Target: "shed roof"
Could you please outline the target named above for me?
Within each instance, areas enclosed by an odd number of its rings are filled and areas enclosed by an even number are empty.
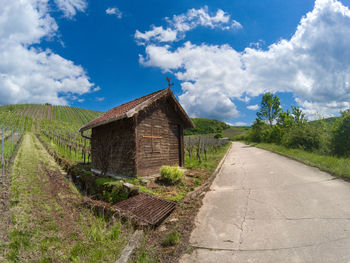
[[[169,88],[154,92],[121,105],[114,108],[86,124],[79,129],[80,132],[93,128],[107,124],[114,121],[126,118],[129,118],[133,116],[141,110],[146,107],[150,105],[157,100],[167,95],[170,95],[183,118],[185,124],[185,128],[193,128],[194,124],[180,104],[172,92]]]

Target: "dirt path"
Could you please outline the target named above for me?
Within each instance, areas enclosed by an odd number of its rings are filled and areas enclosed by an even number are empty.
[[[350,183],[336,179],[330,175],[319,170],[270,152],[252,147],[239,143],[234,143],[221,171],[203,200],[203,204],[196,218],[196,227],[191,236],[191,243],[194,249],[192,253],[184,256],[180,262],[291,262],[346,263],[350,262]]]

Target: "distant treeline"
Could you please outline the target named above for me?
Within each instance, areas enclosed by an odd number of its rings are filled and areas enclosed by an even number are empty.
[[[299,107],[292,106],[291,110],[283,111],[280,106],[280,102],[278,97],[267,92],[262,99],[260,110],[257,114],[257,117],[249,132],[235,137],[238,139],[254,142],[273,143],[284,146],[288,148],[295,148],[327,155],[333,155],[341,157],[350,157],[350,110],[342,112],[340,117],[334,117],[327,119],[321,119],[316,121],[308,122],[305,115]]]

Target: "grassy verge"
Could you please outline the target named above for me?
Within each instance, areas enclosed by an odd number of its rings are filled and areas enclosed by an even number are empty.
[[[12,169],[11,206],[12,218],[9,233],[9,242],[4,243],[0,241],[0,246],[8,263],[9,262],[114,262],[118,257],[126,241],[131,229],[119,223],[112,224],[103,218],[96,217],[92,211],[81,206],[77,200],[81,197],[79,192],[61,175],[54,176],[59,168],[40,143],[33,135],[26,134]],[[53,173],[48,174],[42,169],[43,165]]]
[[[323,171],[328,172],[338,177],[350,179],[350,158],[339,158],[331,156],[323,155],[302,150],[298,149],[290,149],[280,145],[263,143],[250,143],[250,145],[267,150],[289,157],[304,163],[308,165],[316,167]]]
[[[61,147],[53,142],[45,136],[41,135],[40,138],[40,139],[45,141],[49,144],[51,148],[63,158],[65,158],[69,160],[73,163],[77,163],[85,161],[84,160],[82,156],[82,151],[77,151],[76,154],[73,150],[70,152],[66,149],[68,148]],[[86,155],[86,162],[88,161]]]

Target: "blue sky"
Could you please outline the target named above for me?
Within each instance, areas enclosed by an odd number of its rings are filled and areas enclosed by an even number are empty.
[[[29,0],[9,2],[0,0],[0,82],[0,104],[19,103],[44,103],[63,104],[102,111],[167,86],[166,76],[171,77],[175,84],[173,90],[190,116],[215,118],[237,125],[251,124],[256,116],[257,107],[264,92],[275,92],[281,99],[283,109],[297,104],[305,111],[309,119],[337,115],[339,111],[350,107],[350,50],[350,21],[349,0],[338,1],[334,0],[299,0],[283,1],[277,0],[217,1],[120,1],[54,0],[49,1]]]

